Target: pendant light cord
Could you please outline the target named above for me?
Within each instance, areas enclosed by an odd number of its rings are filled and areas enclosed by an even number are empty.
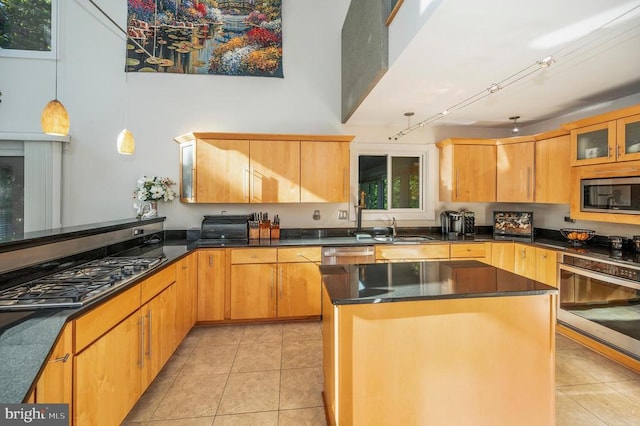
[[[137,47],[141,49],[150,57],[155,57],[150,53],[140,44],[134,39],[130,37],[125,29],[124,29],[113,19],[99,6],[92,0],[88,1],[105,17],[119,30],[124,34],[127,39],[134,43]]]
[[[55,94],[54,99],[58,100],[57,99],[58,87],[58,69],[59,51],[58,53],[59,45],[59,31],[60,23],[59,16],[60,0],[56,0],[56,28],[55,35],[56,39],[55,48]]]

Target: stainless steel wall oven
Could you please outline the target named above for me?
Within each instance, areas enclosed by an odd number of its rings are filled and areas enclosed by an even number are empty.
[[[559,277],[559,298],[558,321],[623,352],[640,360],[640,264],[637,258],[625,258],[618,253],[620,259],[586,256],[570,253],[561,253],[558,271]]]

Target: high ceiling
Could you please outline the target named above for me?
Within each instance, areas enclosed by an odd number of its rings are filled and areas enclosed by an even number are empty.
[[[401,22],[403,13],[423,13],[427,21],[347,122],[356,125],[390,126],[398,130],[426,121],[428,125],[468,125],[497,128],[512,126],[509,117],[518,116],[521,127],[640,92],[640,0],[544,0],[534,1],[512,0],[405,0],[393,24]],[[556,61],[545,69],[536,63],[550,56]],[[495,82],[501,88],[494,93],[487,90]],[[404,112],[415,112],[410,122]],[[451,110],[447,116],[438,115],[445,110]]]

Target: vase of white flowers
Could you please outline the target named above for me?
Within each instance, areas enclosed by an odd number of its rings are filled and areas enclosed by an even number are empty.
[[[142,202],[134,204],[134,208],[137,209],[137,218],[145,218],[156,217],[158,213],[157,206],[157,201],[170,201],[174,199],[177,194],[170,186],[176,184],[170,178],[162,177],[152,177],[142,176],[137,182],[137,186],[132,197]]]

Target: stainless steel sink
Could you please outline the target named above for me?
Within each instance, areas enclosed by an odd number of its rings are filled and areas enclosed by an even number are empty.
[[[395,236],[397,237],[389,236],[376,236],[372,239],[379,242],[400,243],[417,243],[434,240],[436,238],[429,236]]]

